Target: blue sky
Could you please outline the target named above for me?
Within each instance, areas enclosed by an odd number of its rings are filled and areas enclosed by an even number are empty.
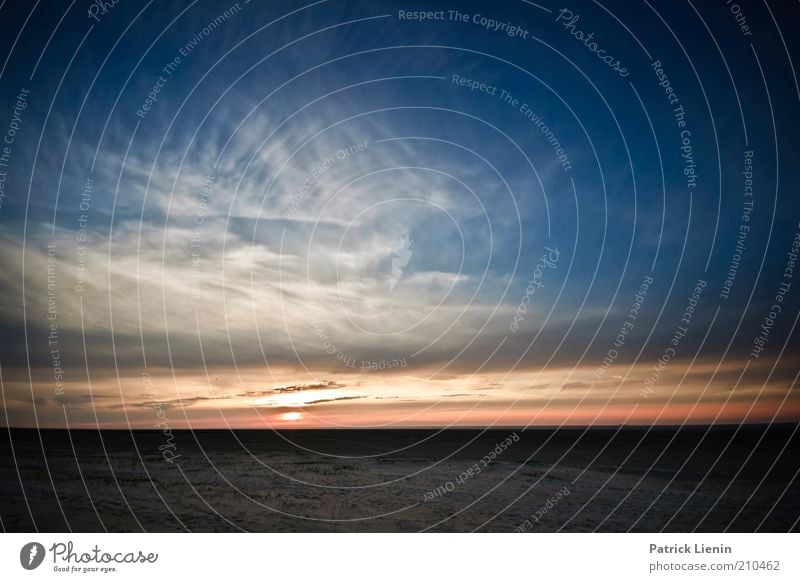
[[[795,376],[797,292],[788,290],[759,358],[749,356],[782,282],[800,217],[795,129],[800,126],[792,24],[799,19],[793,6],[747,5],[747,32],[726,6],[683,3],[458,3],[465,21],[433,2],[261,3],[198,2],[177,6],[119,4],[93,19],[84,7],[3,4],[2,132],[10,125],[19,91],[30,90],[11,154],[0,217],[3,346],[0,350],[10,424],[30,424],[34,410],[50,423],[62,422],[64,406],[77,426],[93,423],[99,406],[103,425],[149,422],[140,377],[146,371],[164,379],[163,397],[192,425],[280,423],[280,415],[302,408],[310,424],[350,423],[357,417],[401,424],[523,424],[543,413],[548,423],[572,422],[566,411],[579,410],[581,422],[621,422],[629,411],[643,422],[655,422],[661,410],[672,423],[695,418],[686,407],[697,403],[709,422],[726,401],[736,405],[726,420],[796,418],[796,399],[788,395]],[[698,281],[705,283],[690,325],[654,394],[642,394],[644,382],[669,346]],[[653,278],[640,312],[606,375],[595,373],[621,329],[643,281]],[[55,384],[52,347],[63,362],[67,388]],[[748,228],[732,282],[729,274],[743,223]],[[745,193],[745,152],[752,152],[752,198]],[[56,315],[48,320],[48,274],[54,282]],[[625,65],[625,77],[604,63],[598,50]],[[434,15],[424,22],[405,16],[418,10]],[[754,202],[744,222],[745,200]]]

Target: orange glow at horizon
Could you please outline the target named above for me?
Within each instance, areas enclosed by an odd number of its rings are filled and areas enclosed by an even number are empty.
[[[143,392],[142,379],[135,376],[121,378],[121,391],[114,382],[93,384],[93,401],[70,397],[86,390],[78,380],[65,385],[65,397],[55,399],[47,381],[33,381],[34,399],[26,376],[4,378],[9,425],[64,428],[66,415],[69,427],[155,429],[165,422],[173,429],[248,428],[305,429],[438,427],[656,425],[800,422],[800,403],[789,381],[739,381],[735,391],[730,390],[731,378],[739,378],[740,365],[733,363],[721,369],[698,365],[684,379],[682,370],[663,378],[658,390],[643,394],[642,380],[650,370],[645,366],[635,366],[626,377],[613,376],[597,381],[591,368],[519,371],[498,379],[495,374],[438,376],[420,371],[397,374],[349,374],[326,371],[314,376],[300,376],[296,370],[276,370],[266,379],[263,370],[241,370],[238,377],[215,371],[213,384],[205,374],[183,373],[176,383],[169,370],[152,374],[149,394]]]

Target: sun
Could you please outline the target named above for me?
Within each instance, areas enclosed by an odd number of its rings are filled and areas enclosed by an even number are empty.
[[[303,417],[302,413],[298,412],[288,412],[280,415],[280,419],[286,421],[294,422],[302,419]]]

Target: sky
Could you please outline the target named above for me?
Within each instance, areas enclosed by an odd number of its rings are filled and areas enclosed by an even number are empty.
[[[800,417],[797,389],[800,225],[797,70],[797,4],[664,2],[460,2],[458,10],[437,2],[253,2],[166,3],[0,3],[0,134],[0,372],[5,426],[89,428],[299,428],[601,425],[796,422]]]

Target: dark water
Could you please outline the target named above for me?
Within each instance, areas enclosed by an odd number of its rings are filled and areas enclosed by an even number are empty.
[[[800,450],[796,424],[771,426],[673,428],[543,429],[515,430],[355,430],[257,431],[178,431],[171,437],[158,431],[0,430],[0,516],[5,531],[474,531],[795,531],[800,517]]]

